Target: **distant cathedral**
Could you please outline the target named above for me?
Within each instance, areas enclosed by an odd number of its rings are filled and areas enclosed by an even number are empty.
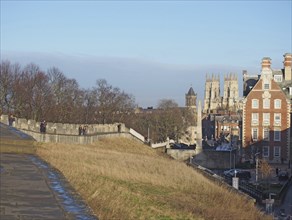
[[[220,96],[220,80],[219,75],[217,76],[212,75],[212,77],[206,76],[205,89],[204,106],[204,110],[203,108],[204,113],[214,113],[220,110],[236,111],[238,107],[239,96],[238,81],[237,76],[234,74],[231,74],[224,76],[224,90],[223,97]]]

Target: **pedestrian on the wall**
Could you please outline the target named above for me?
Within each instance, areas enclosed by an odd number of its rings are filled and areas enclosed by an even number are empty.
[[[80,125],[78,129],[79,135],[82,135],[83,133],[83,129],[81,125]]]
[[[40,133],[43,133],[44,127],[43,121],[41,121],[40,126]]]
[[[46,128],[47,124],[45,120],[43,121],[44,125],[44,133],[46,133]]]
[[[276,168],[276,176],[278,176],[279,172],[279,170],[277,166]]]
[[[40,132],[42,133],[46,133],[46,126],[47,124],[45,120],[43,120],[40,125]]]
[[[84,136],[85,135],[87,134],[87,126],[85,126],[87,125],[83,126],[82,132]]]
[[[8,120],[9,126],[13,126],[13,122],[15,121],[15,118],[13,114],[10,114]]]

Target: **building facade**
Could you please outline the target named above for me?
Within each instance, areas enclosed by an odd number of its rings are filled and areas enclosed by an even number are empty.
[[[272,163],[287,163],[290,161],[291,141],[291,134],[290,130],[291,126],[291,98],[290,94],[291,82],[291,54],[284,54],[284,69],[278,70],[271,70],[271,59],[267,57],[262,59],[262,71],[257,81],[255,77],[250,78],[253,80],[251,85],[245,84],[245,79],[251,80],[248,77],[244,76],[244,90],[243,92],[246,96],[243,101],[243,132],[242,136],[243,155],[246,158],[254,158],[257,153],[263,158]]]

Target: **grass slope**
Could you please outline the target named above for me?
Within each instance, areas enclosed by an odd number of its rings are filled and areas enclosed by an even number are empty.
[[[164,157],[156,151],[151,149],[146,146],[129,139],[121,138],[116,139],[105,139],[101,140],[95,144],[87,146],[75,145],[40,144],[37,149],[37,154],[61,171],[73,186],[87,202],[101,220],[110,220],[117,219],[121,220],[142,219],[159,219],[163,220],[174,219],[261,219],[267,218],[255,208],[253,204],[244,198],[225,189],[213,183],[191,168],[180,162]]]

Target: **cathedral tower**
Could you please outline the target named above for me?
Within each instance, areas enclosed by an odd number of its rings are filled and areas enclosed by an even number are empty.
[[[214,110],[221,106],[220,89],[220,80],[219,75],[217,76],[212,75],[212,77],[209,77],[207,74],[206,78],[205,89],[204,107],[204,111],[205,113],[209,113]]]
[[[222,107],[229,110],[236,110],[238,101],[239,99],[239,95],[238,80],[236,75],[234,74],[230,74],[224,77],[224,90]]]

